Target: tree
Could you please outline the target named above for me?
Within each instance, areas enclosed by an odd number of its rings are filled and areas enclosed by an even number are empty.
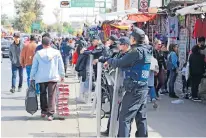
[[[1,14],[1,23],[2,25],[6,25],[8,22],[8,16],[5,14]]]
[[[35,1],[34,12],[36,16],[36,20],[40,20],[39,21],[43,18],[41,16],[43,15],[42,11],[43,11],[44,6],[41,2],[40,0],[37,0]]]
[[[36,21],[41,19],[42,12],[43,6],[39,0],[35,0],[33,1],[29,0],[25,0],[17,1],[19,0],[14,0],[14,4],[16,11],[17,16],[15,20],[14,27],[22,31],[29,33],[31,32],[31,27],[32,23]]]

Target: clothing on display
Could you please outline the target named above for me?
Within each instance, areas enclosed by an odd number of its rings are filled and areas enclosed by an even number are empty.
[[[167,19],[167,27],[168,25],[167,31],[168,37],[176,37],[177,39],[178,36],[178,32],[179,34],[178,29],[178,20],[177,16],[171,17],[170,15]]]
[[[198,19],[197,19],[194,27],[193,36],[194,38],[203,37],[203,35],[206,39],[206,20]]]

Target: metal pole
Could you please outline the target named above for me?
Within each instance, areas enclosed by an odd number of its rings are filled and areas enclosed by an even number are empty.
[[[120,77],[119,78],[120,73],[119,68],[116,69],[115,78],[115,82],[114,86],[113,99],[112,107],[111,118],[109,133],[109,137],[116,137],[116,129],[118,110],[118,97],[119,85],[120,87],[119,83],[120,79],[119,81]]]
[[[92,88],[92,84],[93,70],[93,55],[90,55],[89,69],[89,86],[88,95],[88,99],[87,103],[90,103],[91,101],[91,96]]]
[[[99,62],[97,66],[97,85],[96,83],[97,91],[97,106],[96,110],[97,112],[96,116],[97,122],[97,130],[96,134],[97,132],[97,137],[100,137],[101,125],[101,81],[102,67],[102,63]]]

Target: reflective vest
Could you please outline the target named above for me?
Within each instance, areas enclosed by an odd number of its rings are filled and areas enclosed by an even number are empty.
[[[123,70],[125,71],[125,79],[129,79],[133,81],[133,82],[137,82],[139,83],[144,82],[144,83],[146,82],[147,83],[149,75],[151,61],[152,55],[152,50],[146,46],[144,45],[140,46],[139,46],[134,49],[135,50],[137,50],[137,55],[138,53],[140,54],[144,57],[141,58],[136,60],[136,63],[135,61],[133,66],[132,64],[132,66],[128,68],[124,68]],[[132,58],[131,60],[133,60]]]

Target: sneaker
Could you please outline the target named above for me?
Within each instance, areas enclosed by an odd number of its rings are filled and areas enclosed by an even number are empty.
[[[201,102],[201,99],[199,98],[193,98],[192,100],[196,102]]]
[[[15,88],[11,88],[10,91],[12,93],[16,92],[15,91]]]
[[[18,89],[18,92],[21,92],[22,90],[22,88],[20,86]]]
[[[164,90],[159,93],[161,94],[165,94],[170,93],[166,90]]]
[[[153,101],[152,99],[153,107],[155,110],[158,106],[157,103],[155,99],[153,99]]]
[[[101,133],[102,136],[109,136],[109,130],[107,129],[106,131],[102,132]]]
[[[53,116],[48,116],[48,121],[52,121],[54,119]]]
[[[156,109],[158,108],[158,104],[155,102],[153,102],[153,108]]]
[[[46,117],[46,114],[41,114],[41,117],[44,118]]]

